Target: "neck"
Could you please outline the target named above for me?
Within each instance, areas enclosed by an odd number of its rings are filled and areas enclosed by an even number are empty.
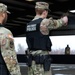
[[[1,26],[2,24],[2,22],[0,22]]]
[[[44,19],[45,17],[42,15],[37,14],[36,16],[37,16]]]
[[[2,24],[2,20],[0,18],[0,24]]]

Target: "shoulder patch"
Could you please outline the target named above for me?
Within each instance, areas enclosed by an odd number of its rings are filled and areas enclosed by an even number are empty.
[[[49,25],[50,21],[49,19],[43,19],[41,23],[41,26],[45,26]]]
[[[11,39],[13,39],[13,36],[10,34],[8,34],[8,37]]]

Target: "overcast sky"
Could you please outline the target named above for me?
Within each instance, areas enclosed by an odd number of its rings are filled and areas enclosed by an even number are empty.
[[[60,54],[58,53],[62,54],[64,54],[61,52],[64,52],[65,48],[67,45],[68,44],[69,45],[71,49],[71,53],[75,51],[75,35],[71,35],[69,36],[52,36],[50,37],[52,42],[52,51],[50,51],[54,54]],[[26,51],[28,47],[26,43],[26,38],[24,37],[18,37],[14,38],[15,49],[18,55],[19,54],[25,54],[25,49]],[[60,52],[58,52],[58,51],[59,51]],[[75,54],[75,53],[74,52],[74,54]]]

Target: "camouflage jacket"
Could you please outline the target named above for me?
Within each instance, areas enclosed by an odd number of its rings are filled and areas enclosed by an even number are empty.
[[[1,53],[4,60],[6,64],[7,68],[9,71],[11,75],[21,75],[20,68],[18,64],[16,53],[14,47],[14,43],[13,36],[10,30],[7,29],[3,27],[0,27],[0,41]]]
[[[42,34],[47,35],[49,34],[50,30],[59,28],[60,27],[64,25],[65,25],[63,21],[61,20],[63,19],[58,19],[56,20],[51,17],[51,18],[46,19],[48,18],[43,19],[40,26],[40,30]],[[40,18],[40,16],[35,16],[33,20]]]

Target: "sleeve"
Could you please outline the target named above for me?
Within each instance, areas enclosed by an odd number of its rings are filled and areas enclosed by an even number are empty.
[[[49,30],[54,29],[56,29],[64,25],[64,21],[63,23],[62,19],[58,19],[56,20],[52,18],[48,18],[50,19],[45,19],[41,22],[41,26],[42,25],[46,26]]]
[[[2,45],[2,49],[6,50],[2,52],[4,57],[5,62],[8,64],[13,64],[11,66],[16,64],[17,63],[16,60],[16,54],[14,45],[14,41],[12,33],[10,33],[12,32],[8,33],[5,35],[3,35],[3,37],[2,41],[3,39],[2,43],[3,43],[5,39],[5,43],[3,44]]]
[[[14,45],[14,41],[13,36],[11,32],[8,32],[4,35],[3,33],[1,45],[2,47],[2,55],[8,69],[11,75],[21,75],[20,72],[20,68],[18,64],[16,53]]]

